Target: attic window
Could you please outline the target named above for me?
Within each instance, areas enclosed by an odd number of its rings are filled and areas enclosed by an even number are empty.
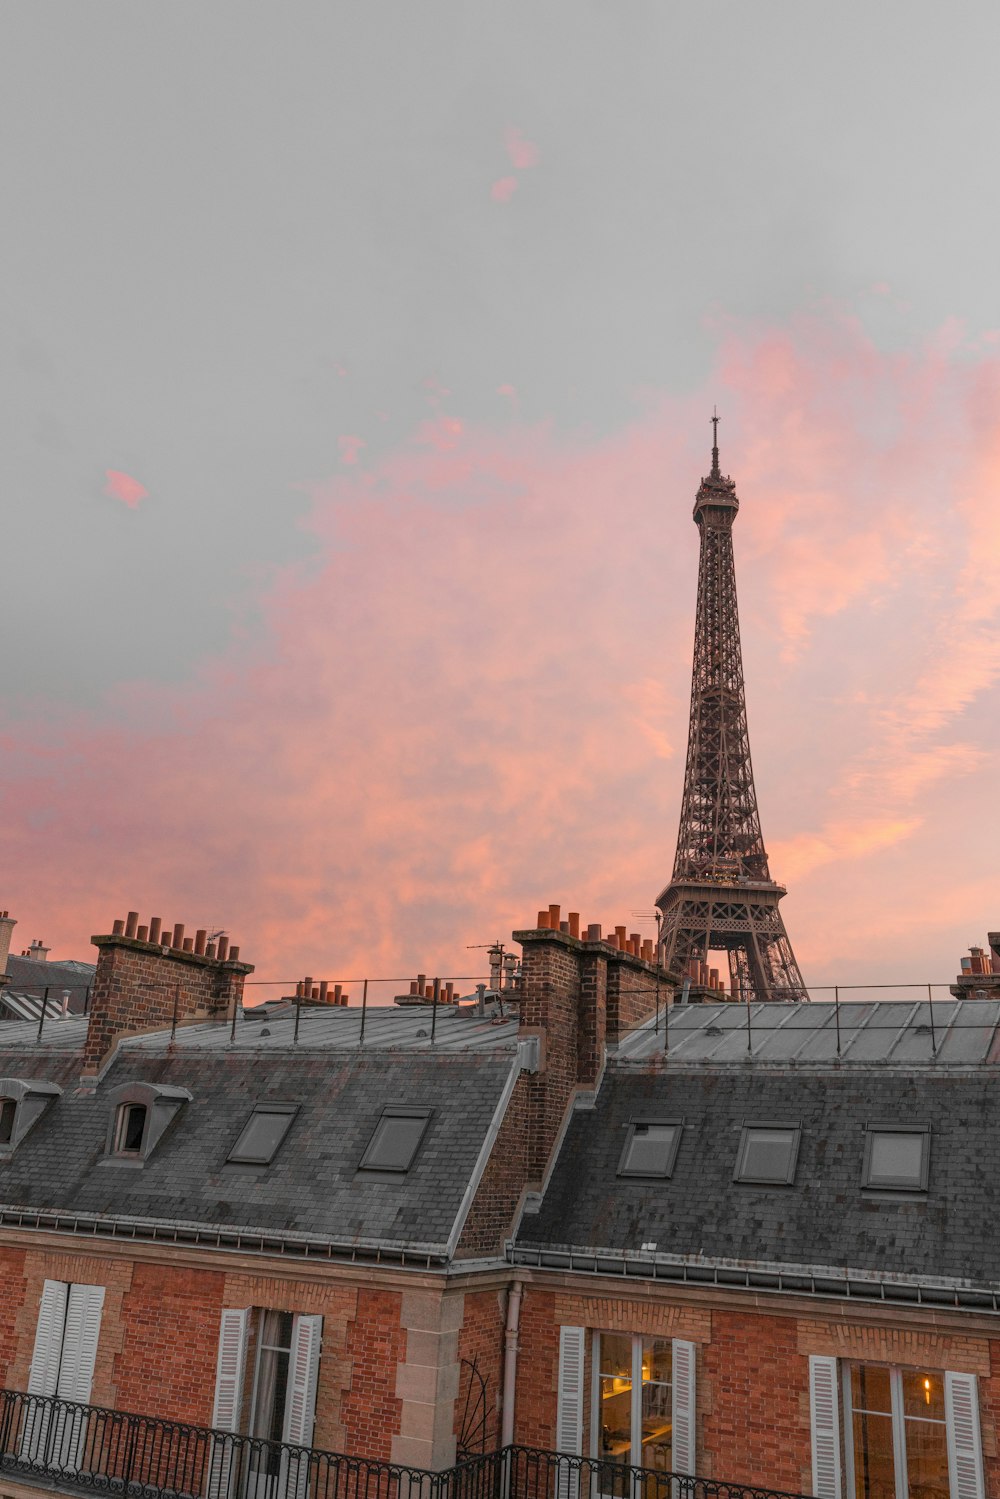
[[[669,1178],[673,1171],[682,1131],[682,1121],[668,1121],[632,1120],[628,1126],[628,1133],[618,1167],[618,1176],[626,1176]]]
[[[62,1091],[56,1084],[39,1079],[24,1080],[9,1077],[0,1079],[0,1158],[8,1158]]]
[[[863,1187],[893,1190],[926,1191],[928,1186],[930,1133],[927,1125],[886,1125],[868,1125],[866,1135],[863,1174]]]
[[[177,1117],[183,1105],[191,1099],[191,1093],[183,1088],[139,1082],[125,1083],[112,1091],[108,1100],[112,1107],[106,1142],[107,1164],[141,1164],[150,1157],[168,1128]]]
[[[801,1131],[799,1126],[785,1123],[762,1123],[743,1124],[733,1180],[750,1183],[769,1184],[791,1184],[794,1179]]]
[[[431,1118],[431,1110],[401,1107],[385,1107],[359,1164],[358,1169],[404,1173],[410,1169]]]
[[[125,1155],[137,1155],[141,1154],[148,1113],[146,1106],[138,1103],[126,1103],[119,1106],[114,1145],[115,1153]]]
[[[287,1104],[257,1105],[226,1160],[230,1162],[250,1164],[270,1164],[288,1132],[298,1111],[298,1105]]]

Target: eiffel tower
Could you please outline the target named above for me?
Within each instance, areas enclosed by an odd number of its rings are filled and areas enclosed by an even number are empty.
[[[786,889],[771,879],[760,826],[749,746],[731,527],[740,508],[733,481],[719,472],[718,417],[713,415],[712,473],[701,482],[692,514],[700,532],[700,557],[689,733],[683,797],[673,876],[655,902],[662,915],[660,937],[663,966],[677,973],[692,973],[691,965],[707,961],[709,951],[727,951],[733,1000],[792,1001],[809,999],[778,908]]]

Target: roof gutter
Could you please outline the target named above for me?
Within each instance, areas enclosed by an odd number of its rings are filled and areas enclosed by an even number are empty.
[[[368,1240],[337,1242],[315,1235],[287,1232],[272,1233],[229,1225],[215,1227],[135,1218],[115,1218],[97,1214],[72,1213],[16,1207],[0,1207],[0,1226],[137,1242],[150,1242],[210,1248],[241,1253],[293,1256],[300,1259],[341,1261],[435,1269],[447,1267],[449,1260],[447,1245],[404,1245],[390,1241]]]
[[[539,1269],[652,1282],[812,1296],[817,1298],[966,1309],[1000,1315],[1000,1288],[951,1280],[932,1281],[862,1270],[740,1262],[699,1256],[692,1258],[608,1249],[595,1250],[571,1247],[537,1248],[517,1245],[508,1246],[508,1260],[515,1265]]]

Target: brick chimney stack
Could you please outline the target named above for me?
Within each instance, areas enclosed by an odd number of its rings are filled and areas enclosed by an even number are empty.
[[[568,1107],[578,1092],[589,1092],[596,1086],[603,1068],[607,1040],[628,1031],[654,1013],[657,1007],[672,1003],[675,977],[658,967],[654,959],[655,944],[645,942],[621,926],[604,939],[600,925],[588,925],[582,937],[578,912],[561,921],[559,905],[539,912],[537,927],[513,932],[513,939],[522,945],[522,970],[519,991],[519,1034],[539,1036],[540,1072],[528,1080],[531,1090],[529,1134],[532,1171],[538,1176],[544,1169]]]
[[[6,971],[13,929],[16,924],[16,919],[10,917],[7,911],[3,910],[0,914],[0,986],[10,981]]]
[[[147,925],[138,925],[138,912],[130,912],[125,921],[115,921],[110,935],[95,935],[90,940],[99,949],[84,1058],[84,1077],[98,1075],[120,1039],[170,1027],[175,1017],[178,1025],[200,1021],[229,1019],[242,1003],[244,980],[254,967],[239,960],[239,947],[230,947],[224,936],[217,943],[207,943],[205,930],[199,929],[194,938],[184,936],[184,925],[164,926],[160,917],[153,917]]]

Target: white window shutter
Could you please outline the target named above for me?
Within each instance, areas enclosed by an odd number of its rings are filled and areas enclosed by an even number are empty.
[[[57,1390],[69,1288],[67,1283],[47,1279],[44,1283],[40,1302],[34,1347],[28,1380],[28,1396],[54,1397]],[[19,1448],[20,1456],[34,1461],[45,1459],[50,1422],[50,1408],[27,1401]]]
[[[672,1345],[672,1442],[671,1465],[674,1472],[694,1475],[696,1469],[696,1346],[692,1342],[674,1339]]]
[[[61,1362],[56,1393],[61,1400],[84,1405],[90,1402],[105,1290],[103,1286],[71,1284],[69,1288]],[[79,1467],[87,1436],[87,1412],[71,1408],[58,1408],[55,1419],[51,1447],[51,1460],[58,1462],[63,1469],[73,1471]]]
[[[950,1487],[951,1499],[984,1499],[985,1491],[979,1415],[978,1383],[976,1375],[945,1372],[945,1397]]]
[[[583,1399],[585,1340],[585,1328],[562,1325],[560,1332],[557,1411],[556,1446],[558,1451],[578,1456],[582,1454],[583,1430]],[[556,1486],[556,1499],[579,1499],[579,1471],[560,1466]]]
[[[221,1315],[216,1384],[212,1420],[212,1427],[234,1433],[238,1428],[240,1417],[249,1320],[249,1308],[241,1309],[224,1309]]]
[[[250,1312],[249,1308],[223,1310],[221,1315],[216,1384],[212,1420],[212,1427],[225,1432],[236,1433],[240,1420]],[[208,1499],[226,1499],[238,1468],[239,1445],[224,1437],[212,1439],[207,1487]]]
[[[298,1315],[294,1319],[288,1378],[288,1390],[283,1437],[283,1441],[291,1447],[312,1447],[322,1332],[322,1316]],[[308,1490],[309,1456],[284,1452],[280,1492],[287,1499],[305,1499]]]
[[[819,1499],[841,1499],[841,1456],[837,1370],[837,1359],[830,1357],[810,1355],[810,1386],[813,1494]]]
[[[62,1358],[58,1381],[57,1394],[62,1399],[82,1403],[90,1402],[105,1290],[103,1286],[74,1284],[69,1287]]]
[[[40,1305],[33,1353],[28,1381],[28,1394],[42,1396],[56,1396],[69,1289],[67,1283],[45,1280]]]
[[[314,1427],[316,1397],[323,1322],[322,1316],[301,1316],[295,1317],[289,1366],[289,1388],[283,1440],[292,1445],[311,1447]]]

